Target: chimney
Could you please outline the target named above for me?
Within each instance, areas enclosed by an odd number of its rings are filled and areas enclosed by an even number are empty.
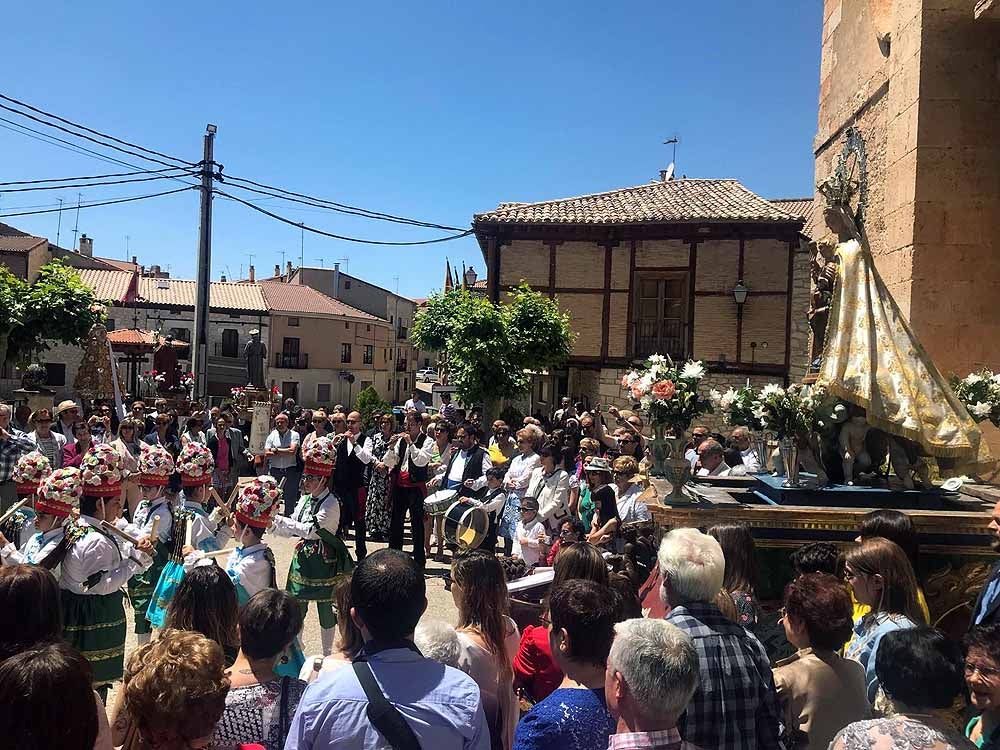
[[[220,278],[220,281],[224,283],[227,282],[227,278],[225,274],[222,274]]]
[[[675,164],[671,162],[667,169],[661,169],[659,173],[661,182],[668,182],[674,179]]]
[[[273,274],[275,278],[279,278],[281,275],[281,269],[279,264],[275,264],[274,269],[274,274]]]
[[[333,292],[332,297],[339,300],[340,298],[340,275],[339,262],[335,262],[333,272],[333,283],[332,281]]]
[[[287,260],[286,265],[286,281],[290,282],[292,274],[292,262]]]
[[[253,265],[251,264],[248,271],[249,277],[249,281],[254,283],[255,279],[255,270]]]
[[[138,256],[132,256],[132,264],[138,266],[137,257]]]
[[[79,254],[89,257],[93,257],[93,240],[84,233],[79,237]]]

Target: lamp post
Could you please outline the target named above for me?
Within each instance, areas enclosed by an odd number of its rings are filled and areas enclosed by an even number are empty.
[[[742,307],[745,303],[748,297],[749,292],[749,288],[745,286],[742,279],[740,279],[732,290],[733,297],[740,311],[742,311]]]
[[[465,272],[464,277],[466,288],[471,290],[474,286],[477,280],[478,276],[473,267],[470,266]]]

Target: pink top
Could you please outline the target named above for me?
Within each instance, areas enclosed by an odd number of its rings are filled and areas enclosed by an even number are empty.
[[[230,457],[228,440],[224,434],[217,434],[218,448],[218,453],[216,463],[216,467],[220,474],[228,473],[230,466]]]

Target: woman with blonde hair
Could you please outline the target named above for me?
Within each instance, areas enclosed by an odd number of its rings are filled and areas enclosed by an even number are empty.
[[[140,447],[144,425],[130,418],[126,418],[119,423],[117,437],[111,444],[120,458],[126,477],[123,482],[125,489],[125,497],[130,518],[133,518],[141,497],[138,481],[138,457],[141,451]]]
[[[876,657],[880,641],[888,632],[916,627],[926,622],[917,598],[917,585],[913,568],[905,552],[897,545],[884,538],[876,537],[864,541],[845,555],[845,577],[859,604],[871,606],[871,611],[856,622],[854,628],[854,637],[844,655],[859,662],[865,670],[869,701],[874,704],[879,685],[875,669]]]
[[[541,465],[541,459],[536,452],[537,438],[534,429],[524,428],[516,433],[518,448],[520,452],[511,459],[509,467],[505,476],[503,485],[508,494],[498,525],[498,535],[504,539],[504,554],[508,555],[512,553],[517,523],[520,518],[520,501],[527,491],[533,471]]]

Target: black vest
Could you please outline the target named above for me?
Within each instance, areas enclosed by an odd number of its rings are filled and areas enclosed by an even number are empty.
[[[348,444],[346,439],[342,440],[337,448],[337,461],[334,472],[334,483],[338,496],[344,497],[346,493],[355,493],[362,486],[367,466],[357,457],[356,452],[365,439],[363,435],[358,435],[355,445],[355,450],[348,454]]]
[[[426,482],[429,477],[429,473],[427,465],[420,467],[416,466],[413,462],[409,462],[408,473],[410,481],[415,483]],[[394,470],[398,473],[402,470],[403,463],[406,452],[409,447],[405,441],[400,440],[395,448],[398,459],[398,463]],[[426,434],[422,433],[412,442],[418,449],[422,449],[427,439],[429,439]]]
[[[471,453],[465,463],[462,478],[463,483],[468,480],[474,480],[479,479],[484,475],[483,465],[486,455],[486,451],[481,447],[477,445],[472,449]],[[443,478],[443,484],[447,484],[453,464],[461,451],[457,450],[452,453]],[[474,491],[463,487],[459,491],[462,496],[477,496],[484,493]]]

